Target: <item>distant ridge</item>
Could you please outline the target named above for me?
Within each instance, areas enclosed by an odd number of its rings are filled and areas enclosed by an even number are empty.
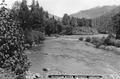
[[[76,13],[69,15],[71,16],[79,18],[95,18],[103,15],[109,12],[117,7],[118,6],[101,6],[103,7],[97,6],[99,7],[92,8],[87,10],[83,10]]]

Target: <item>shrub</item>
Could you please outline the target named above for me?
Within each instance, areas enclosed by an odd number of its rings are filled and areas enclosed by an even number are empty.
[[[106,45],[105,50],[112,51],[116,50],[117,49],[113,46],[107,46]]]
[[[39,42],[45,39],[45,35],[42,33],[38,31],[32,30],[26,30],[25,33],[25,43],[31,44],[30,45],[30,47],[33,43],[37,44],[41,43]]]
[[[25,73],[29,68],[30,66],[30,62],[28,62],[28,59],[24,52],[24,37],[22,29],[19,27],[19,23],[18,23],[14,20],[13,19],[13,14],[8,11],[9,10],[3,7],[0,11],[0,68],[2,68],[6,70],[12,71],[13,72],[17,75],[21,75]]]
[[[105,37],[104,39],[104,37],[100,38],[96,37],[92,37],[92,39],[91,43],[92,43],[97,46],[95,47],[97,48],[102,45],[104,44]]]
[[[79,40],[82,41],[85,39],[82,37],[80,37]]]
[[[120,47],[120,40],[116,40],[114,35],[110,34],[109,33],[108,37],[104,38],[106,37],[102,37],[101,40],[98,41],[97,39],[97,44],[99,42],[101,45],[112,46]],[[94,41],[95,43],[95,38]]]
[[[90,37],[86,37],[85,41],[87,42],[91,42],[91,38]]]
[[[105,40],[104,43],[105,45],[109,45],[114,46],[116,45],[116,39],[112,38],[108,36]]]
[[[101,39],[97,37],[92,37],[92,41],[90,41],[94,44],[101,43]]]
[[[116,43],[115,41],[114,46],[119,47],[120,47],[120,40],[116,40]]]

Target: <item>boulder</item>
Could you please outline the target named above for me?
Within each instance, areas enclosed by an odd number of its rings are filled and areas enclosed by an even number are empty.
[[[105,49],[105,45],[100,45],[99,48],[101,49]]]
[[[28,71],[26,75],[26,79],[41,79],[41,75],[39,73],[35,73]]]
[[[107,46],[106,45],[105,50],[111,51],[115,51],[116,49],[116,47],[114,46]]]

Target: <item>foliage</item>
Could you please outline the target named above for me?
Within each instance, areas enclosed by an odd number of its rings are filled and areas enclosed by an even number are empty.
[[[86,27],[82,26],[84,27],[74,27],[72,33],[75,35],[87,35],[98,34],[97,30],[94,28],[90,27]]]
[[[15,16],[16,16],[18,22],[20,22],[20,26],[25,30],[30,30],[28,31],[34,30],[39,31],[49,36],[51,36],[51,34],[65,34],[69,35],[74,34],[94,34],[98,32],[94,29],[96,28],[92,28],[92,20],[90,19],[81,18],[81,19],[73,17],[71,17],[67,14],[64,14],[63,18],[60,20],[55,19],[54,16],[50,18],[49,16],[50,14],[48,12],[44,11],[45,10],[41,7],[39,5],[38,1],[32,0],[32,4],[30,6],[28,10],[27,0],[26,2],[26,0],[22,0],[21,4],[20,2],[16,2],[13,6],[12,12],[13,11]],[[77,27],[81,27],[80,29]]]
[[[78,25],[77,19],[73,17],[70,19],[70,25],[74,27],[77,27]]]
[[[120,39],[120,11],[119,13],[112,17],[112,19],[113,25],[115,29],[116,39]]]
[[[62,19],[62,23],[64,26],[62,27],[66,28],[67,26],[67,29],[63,29],[62,33],[63,32],[65,34],[67,34],[67,33],[64,32],[68,32],[68,34],[92,34],[97,34],[98,33],[96,29],[92,27],[92,20],[90,19],[81,18],[81,19],[73,17],[71,17],[67,14],[64,14],[63,18]],[[69,27],[68,28],[68,26],[69,26]]]
[[[82,41],[85,39],[82,37],[80,37],[79,40]]]
[[[97,46],[95,47],[106,46],[111,46],[120,47],[120,40],[114,38],[116,37],[112,34],[110,34],[106,37],[99,38],[97,37],[86,37],[85,41],[87,42],[91,42],[93,44]]]
[[[81,26],[85,27],[84,26],[88,27],[92,27],[92,20],[91,19],[87,19],[83,18],[79,19],[77,17],[77,22],[78,26],[83,27]]]
[[[105,40],[105,42],[104,40],[105,45],[110,45],[118,47],[120,47],[120,40],[116,39],[115,38],[113,35],[108,35],[108,36]]]
[[[22,0],[22,4],[21,2],[20,7],[18,15],[19,23],[20,21],[20,26],[24,29],[28,28],[29,22],[29,10],[27,5],[27,1],[26,0]]]
[[[99,33],[103,34],[112,33],[114,32],[111,19],[111,16],[110,16],[104,15],[106,16],[101,16],[97,18],[93,19],[92,20],[92,26],[97,29]]]
[[[31,45],[34,44],[32,43],[39,44],[43,39],[44,41],[45,37],[43,33],[39,31],[32,30],[30,31],[31,30],[26,30],[24,34],[25,34],[25,43],[27,43]]]
[[[44,32],[45,27],[44,29],[43,25],[44,27],[44,18],[45,14],[44,16],[44,11],[42,7],[40,7],[38,2],[37,0],[35,5],[35,0],[33,0],[31,7],[30,13],[29,17],[30,15],[29,20],[29,24],[33,30],[37,30],[43,32]]]
[[[91,42],[91,38],[90,37],[86,37],[85,41],[87,42]]]
[[[72,33],[73,27],[72,27],[68,25],[64,25],[63,29],[61,33],[62,34],[68,35],[72,35]]]
[[[103,15],[96,18],[92,19],[92,26],[96,28],[97,28],[97,30],[101,33],[115,33],[116,31],[115,27],[114,29],[113,17],[117,15],[115,14],[119,14],[120,10],[120,8],[118,5],[117,7],[110,9],[112,10],[104,14]],[[118,16],[118,18],[119,18],[119,17]]]
[[[25,42],[30,44],[31,46],[33,42],[37,40],[38,41],[38,40],[40,41],[44,39],[43,35],[45,31],[45,23],[48,18],[48,13],[44,11],[42,7],[40,7],[38,1],[35,2],[35,0],[33,0],[31,5],[29,9],[27,3],[27,1],[26,0],[22,0],[22,2],[20,2],[16,1],[13,6],[11,11],[13,12],[14,18],[16,21],[20,23],[20,27],[22,28],[24,32],[23,32],[25,36]],[[39,39],[36,39],[36,37],[34,33],[31,38],[27,38],[30,37],[31,34],[30,32],[32,31],[37,31],[37,32],[36,36],[37,35]],[[30,33],[30,34],[26,34],[26,32]],[[31,41],[27,42],[29,41],[27,40],[33,40]],[[40,42],[36,42],[38,43]]]
[[[2,68],[6,70],[9,70],[13,72],[17,75],[21,75],[25,73],[29,68],[30,64],[28,61],[28,59],[24,52],[24,39],[23,30],[20,28],[19,23],[18,23],[13,19],[14,17],[12,13],[10,12],[9,11],[9,10],[3,7],[2,9],[1,7],[0,14],[0,68]]]
[[[62,21],[63,25],[70,25],[70,16],[68,14],[64,14],[63,19],[62,17]]]

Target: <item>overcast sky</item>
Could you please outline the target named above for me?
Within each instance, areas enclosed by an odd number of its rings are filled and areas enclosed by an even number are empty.
[[[41,6],[50,13],[61,17],[65,13],[71,14],[77,12],[81,10],[83,10],[91,8],[98,6],[109,5],[120,5],[120,0],[38,0],[40,4],[40,6]],[[8,7],[11,7],[14,2],[15,1],[17,0],[5,0],[7,1],[6,2],[8,5]],[[31,0],[27,0],[27,1],[30,5],[31,1]],[[20,0],[18,0],[18,1],[22,1]],[[0,0],[1,1],[3,0]]]

